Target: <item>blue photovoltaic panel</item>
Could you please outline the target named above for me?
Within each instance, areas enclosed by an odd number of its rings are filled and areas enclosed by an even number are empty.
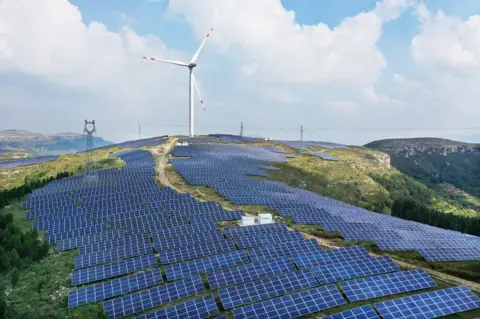
[[[138,257],[117,262],[83,269],[75,270],[72,274],[72,286],[79,285],[86,283],[92,282],[114,277],[144,269],[155,267],[157,264],[156,256],[153,254]]]
[[[300,268],[310,268],[316,266],[323,265],[334,262],[346,262],[354,260],[363,259],[369,259],[373,258],[369,255],[367,250],[362,246],[353,246],[351,247],[335,249],[331,249],[314,253],[305,253],[294,255],[294,260],[296,265]]]
[[[467,286],[458,286],[450,288],[428,292],[382,302],[374,304],[375,307],[384,319],[395,319],[399,318],[412,319],[420,318],[425,319],[435,318],[480,308],[480,298],[473,293]]]
[[[375,258],[354,260],[356,261],[332,263],[321,266],[312,267],[312,271],[321,284],[333,283],[344,280],[392,272],[401,270],[399,266],[395,264],[393,260],[388,255]]]
[[[329,153],[319,152],[311,152],[309,153],[313,156],[319,157],[325,160],[336,161],[338,161],[338,159],[330,154]]]
[[[190,296],[202,293],[205,290],[201,279],[198,275],[193,277],[145,290],[119,298],[108,301],[104,303],[104,308],[109,318],[120,318],[156,307]]]
[[[366,305],[361,307],[355,308],[338,313],[326,317],[322,317],[322,319],[380,319],[380,318],[375,311],[371,305]]]
[[[250,262],[244,251],[234,251],[227,253],[213,256],[194,260],[166,266],[165,269],[168,281],[171,281],[192,276],[206,272],[220,269],[235,266]]]
[[[182,303],[178,304],[174,306],[159,310],[155,312],[144,315],[137,318],[138,319],[187,319],[185,318],[194,319],[199,319],[208,318],[218,313],[219,311],[213,296],[209,295],[204,297],[192,300]]]
[[[176,249],[164,251],[160,252],[160,259],[162,264],[166,264],[173,263],[186,260],[198,258],[230,251],[237,249],[230,239],[228,240],[221,240],[221,241],[205,243],[197,245],[184,247]]]
[[[345,304],[346,302],[337,288],[333,284],[321,287],[311,289],[285,296],[272,299],[240,308],[234,309],[232,312],[235,319],[248,319],[271,318],[294,318],[307,315],[315,312]]]
[[[79,306],[87,303],[91,303],[117,296],[159,284],[163,282],[162,274],[160,269],[155,269],[145,272],[92,285],[70,291],[68,297],[68,307],[71,308]]]
[[[299,231],[291,231],[285,232],[281,232],[271,233],[259,233],[251,235],[251,234],[244,236],[235,237],[235,241],[239,249],[261,246],[271,245],[272,243],[285,242],[299,241],[304,239]],[[260,237],[255,235],[260,234]]]
[[[153,252],[150,241],[146,241],[144,242],[137,242],[129,246],[125,246],[113,248],[107,251],[94,252],[89,254],[76,256],[74,260],[74,268],[76,269],[88,267],[117,260],[124,259],[141,255],[148,254]]]
[[[323,251],[321,247],[318,242],[314,238],[309,240],[304,240],[284,243],[276,244],[272,244],[268,246],[260,247],[247,250],[248,254],[250,258],[253,262],[263,260],[276,258],[282,256],[289,256],[298,253],[316,252],[319,251],[319,252]]]
[[[384,296],[434,287],[437,285],[423,269],[415,269],[413,270],[403,271],[399,272],[353,280],[339,283],[341,288],[351,302]]]
[[[194,245],[205,242],[218,241],[224,238],[222,233],[217,230],[213,230],[211,231],[207,231],[200,233],[194,233],[190,234],[186,233],[184,236],[178,237],[164,237],[162,236],[154,237],[154,241],[155,249],[157,252],[165,250],[173,249],[185,246]]]
[[[291,293],[300,290],[315,287],[319,285],[312,273],[306,269],[284,274],[231,287],[218,290],[224,309],[231,309],[243,305],[283,295],[287,293]]]
[[[255,234],[256,233],[273,233],[281,231],[288,231],[286,225],[282,223],[271,223],[273,224],[258,225],[239,227],[225,228],[224,231],[228,238],[229,237],[244,236],[251,233]]]
[[[249,264],[213,272],[206,273],[210,288],[214,289],[215,288],[225,287],[255,280],[257,279],[280,274],[296,270],[295,266],[288,256],[278,258]]]
[[[146,242],[149,240],[146,234],[137,234],[136,235],[132,235],[128,237],[119,237],[108,240],[103,240],[84,245],[78,247],[79,251],[79,255],[84,255],[95,252],[108,250],[113,249],[116,247],[129,246],[136,245],[137,242]]]

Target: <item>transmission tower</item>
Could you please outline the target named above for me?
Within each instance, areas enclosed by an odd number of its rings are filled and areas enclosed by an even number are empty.
[[[96,131],[95,120],[91,121],[89,121],[85,120],[84,129],[84,133],[86,133],[86,155],[85,172],[85,176],[88,176],[92,167],[93,162],[92,157],[92,153],[91,151],[94,147],[94,143],[93,134],[97,132]]]
[[[244,129],[243,122],[241,122],[240,135],[241,136],[243,136],[244,132]]]
[[[300,144],[301,151],[303,151],[303,131],[304,133],[303,124],[300,129],[300,142],[301,146]]]

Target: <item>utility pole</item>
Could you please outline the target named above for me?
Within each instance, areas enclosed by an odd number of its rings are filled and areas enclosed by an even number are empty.
[[[243,121],[242,123],[241,121],[240,135],[241,136],[243,137],[244,131]]]
[[[92,164],[93,163],[91,150],[94,148],[94,144],[93,135],[96,131],[95,120],[91,121],[89,121],[85,120],[84,129],[84,133],[86,133],[86,157],[85,168],[85,172],[84,174],[86,178],[90,172],[90,171]]]
[[[300,129],[300,142],[301,146],[300,144],[301,151],[303,151],[303,131],[304,133],[303,124]]]
[[[138,138],[140,141],[141,137],[141,126],[139,123],[138,128]]]

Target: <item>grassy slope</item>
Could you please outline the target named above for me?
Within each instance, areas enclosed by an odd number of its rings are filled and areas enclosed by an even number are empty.
[[[375,211],[389,213],[389,208],[393,200],[397,199],[403,196],[422,196],[422,201],[426,202],[432,206],[448,213],[454,213],[464,215],[476,215],[476,211],[463,205],[454,199],[447,200],[438,193],[404,175],[395,169],[383,165],[378,161],[385,158],[385,153],[365,148],[354,148],[330,150],[315,147],[315,151],[325,151],[339,158],[339,162],[325,161],[317,157],[305,156],[289,159],[288,163],[275,164],[280,170],[269,173],[269,178],[274,180],[281,181],[294,186],[310,190],[323,195]]]
[[[0,169],[0,190],[14,187],[23,184],[26,177],[31,177],[35,175],[42,177],[54,176],[58,173],[64,171],[75,172],[79,171],[84,164],[86,159],[85,153],[78,154],[63,155],[54,161],[38,164],[7,169]],[[121,160],[114,158],[107,158],[109,153],[112,150],[97,150],[92,153],[92,158],[99,166],[99,168],[109,168],[120,167],[123,165]]]

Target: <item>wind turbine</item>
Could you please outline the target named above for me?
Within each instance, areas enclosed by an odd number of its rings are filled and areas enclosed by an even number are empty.
[[[203,109],[206,110],[197,85],[193,72],[193,68],[197,66],[196,61],[202,49],[210,35],[213,30],[211,27],[210,31],[202,42],[189,63],[178,61],[167,60],[144,56],[143,59],[151,60],[151,61],[167,63],[181,66],[188,67],[189,71],[189,134],[192,138],[194,135],[194,101],[192,95],[193,88],[196,91]]]

